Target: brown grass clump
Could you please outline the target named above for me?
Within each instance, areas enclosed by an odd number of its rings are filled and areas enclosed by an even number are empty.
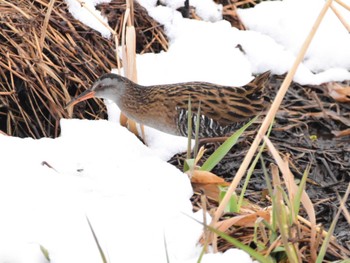
[[[46,137],[57,137],[59,133],[59,119],[73,117],[64,107],[71,97],[82,92],[100,75],[118,66],[114,38],[108,39],[102,37],[99,33],[73,18],[63,0],[50,1],[46,0],[17,0],[15,5],[11,0],[0,1],[0,130],[8,135],[37,138]],[[132,20],[136,33],[136,53],[142,54],[148,52],[156,53],[167,49],[168,43],[162,27],[149,16],[146,10],[134,1]],[[122,35],[123,23],[127,5],[125,0],[112,0],[111,2],[98,5],[97,9],[101,11],[102,15],[108,18],[110,28],[116,31],[118,37]],[[73,116],[79,118],[99,118],[107,116],[104,105],[99,101],[91,101],[76,107]],[[218,2],[224,6],[223,12],[224,18],[237,28],[245,29],[237,16],[236,12],[237,6],[254,5],[255,1],[251,0],[235,1],[222,0]]]
[[[9,0],[0,2],[0,42],[0,129],[10,135],[22,137],[30,136],[34,138],[47,137],[55,137],[59,135],[59,119],[69,117],[65,105],[71,98],[85,89],[97,78],[102,74],[117,66],[114,40],[103,38],[99,33],[74,19],[68,11],[67,7],[63,0],[56,0],[53,6],[49,7],[50,0],[18,0],[15,5]],[[167,48],[167,41],[162,29],[147,13],[141,6],[135,3],[134,18],[138,42],[137,47],[137,52],[158,52]],[[111,27],[121,34],[123,16],[126,7],[125,1],[115,0],[110,3],[98,6],[99,10],[108,17]],[[96,118],[104,116],[106,112],[102,104],[97,102],[88,102],[85,113],[77,113],[77,117],[83,117]]]

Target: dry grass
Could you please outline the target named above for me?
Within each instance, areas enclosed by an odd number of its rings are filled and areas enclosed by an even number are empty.
[[[38,138],[43,137],[55,137],[59,135],[59,119],[72,116],[65,108],[66,103],[74,96],[84,90],[101,74],[119,66],[115,49],[116,44],[114,39],[105,39],[98,33],[76,20],[69,13],[63,0],[18,0],[15,6],[10,0],[0,2],[1,29],[0,62],[0,128],[9,135]],[[324,237],[324,231],[317,227],[312,206],[305,192],[301,195],[301,202],[309,213],[310,222],[294,214],[292,237],[296,242],[289,247],[285,234],[280,236],[271,244],[268,230],[262,225],[261,220],[271,221],[271,207],[262,208],[250,204],[242,207],[239,215],[223,218],[222,214],[229,198],[244,174],[259,144],[263,139],[268,143],[269,149],[274,156],[285,181],[280,182],[277,167],[271,167],[271,173],[275,179],[274,185],[277,189],[282,184],[286,185],[287,193],[292,201],[297,192],[293,177],[289,169],[287,160],[281,158],[271,142],[264,136],[268,127],[276,113],[298,65],[303,57],[316,29],[316,26],[306,42],[294,66],[288,74],[258,134],[228,191],[227,198],[217,207],[217,202],[207,210],[216,210],[212,225],[232,235],[239,232],[243,243],[250,244],[254,239],[267,246],[259,252],[267,256],[277,247],[283,247],[293,250],[302,243],[296,254],[298,260],[315,260],[318,247]],[[148,16],[147,12],[135,2],[120,0],[115,0],[108,4],[102,4],[98,7],[110,22],[109,27],[117,36],[121,36],[122,56],[128,77],[137,81],[137,74],[135,64],[135,53],[156,52],[167,50],[168,44],[162,28]],[[244,26],[237,17],[236,8],[242,5],[255,5],[254,0],[224,2],[224,16],[236,27],[244,30]],[[101,102],[86,102],[83,111],[79,109],[73,113],[76,118],[99,118],[107,114]],[[340,258],[349,253],[331,240],[330,254]],[[224,251],[228,245],[219,240],[219,248]],[[205,207],[202,196],[200,206]],[[260,231],[254,232],[254,225]],[[332,10],[337,14],[337,10],[331,6]],[[278,193],[281,203],[283,197]],[[349,26],[340,18],[345,26]]]
[[[288,88],[296,71],[298,66],[303,58],[306,52],[308,47],[311,42],[313,37],[317,31],[317,29],[330,5],[332,1],[328,0],[321,12],[313,28],[308,37],[305,41],[291,69],[288,73],[277,95],[268,112],[266,117],[263,122],[261,127],[241,166],[236,175],[228,190],[227,196],[223,200],[216,212],[213,220],[212,224],[216,224],[223,212],[228,202],[230,197],[235,190],[239,182],[242,178],[246,171],[263,137],[266,133],[268,128],[277,112],[279,107]],[[316,233],[314,232],[311,237],[311,244],[315,243]]]
[[[105,39],[100,34],[76,20],[70,14],[63,0],[52,1],[44,0],[19,0],[15,5],[10,1],[0,1],[0,14],[1,18],[0,31],[1,44],[0,49],[0,129],[10,135],[24,137],[30,136],[34,138],[47,137],[57,137],[59,133],[59,119],[67,118],[71,115],[64,107],[71,98],[85,89],[100,75],[118,67],[115,49],[115,43],[113,39]],[[167,41],[161,27],[149,17],[144,9],[135,3],[134,10],[134,19],[136,26],[137,39],[141,39],[137,46],[139,52],[158,52],[167,48]],[[101,12],[107,15],[113,22],[111,26],[121,36],[123,16],[126,9],[125,1],[112,1],[112,3],[99,6]],[[84,111],[76,111],[74,116],[80,118],[97,118],[106,116],[105,108],[101,102],[88,102]]]

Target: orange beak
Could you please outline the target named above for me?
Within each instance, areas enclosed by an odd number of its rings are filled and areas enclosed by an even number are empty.
[[[66,106],[66,108],[70,106],[74,106],[76,104],[80,102],[88,99],[96,97],[95,96],[95,92],[90,90],[87,90],[83,92],[83,93],[76,97],[71,100]]]

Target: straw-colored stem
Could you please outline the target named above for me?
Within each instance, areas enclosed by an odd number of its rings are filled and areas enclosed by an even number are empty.
[[[7,91],[5,92],[0,92],[0,95],[3,96],[11,95],[15,93],[15,91]]]
[[[244,175],[259,145],[269,126],[273,120],[278,110],[291,82],[294,75],[299,65],[304,57],[309,46],[321,22],[325,15],[333,0],[327,0],[315,22],[298,55],[292,67],[288,73],[281,86],[277,94],[275,99],[272,104],[270,109],[267,114],[259,130],[257,135],[254,140],[237,173],[228,189],[226,194],[224,198],[217,209],[214,215],[213,220],[211,225],[215,225],[223,213],[226,206],[232,194],[236,189],[240,181]],[[311,238],[311,243],[315,241],[315,232]]]
[[[133,1],[127,0],[126,3],[127,9],[126,7],[125,13],[123,18],[122,29],[122,49],[123,65],[125,76],[137,83],[137,78],[136,55],[136,34],[134,26],[133,16],[134,10]],[[136,122],[130,119],[126,120],[129,130],[133,133],[137,135],[139,134],[137,127]],[[141,136],[143,136],[143,140],[145,140],[144,128],[141,124]],[[123,113],[120,114],[123,115]]]
[[[12,7],[12,8],[16,10],[23,15],[26,19],[30,19],[30,16],[24,12],[21,8],[17,7],[17,5],[13,4],[8,1],[4,1],[3,3],[8,5]]]
[[[84,1],[80,0],[76,0],[79,4],[91,13],[99,22],[109,30],[111,34],[115,35],[116,33],[116,31],[114,30],[104,21],[95,13],[93,9],[92,9],[87,5],[86,4]]]
[[[334,13],[338,18],[343,25],[347,30],[349,33],[350,31],[350,26],[344,18],[333,4],[330,7]]]
[[[39,52],[41,59],[42,57],[42,52],[44,45],[44,43],[48,26],[50,17],[53,9],[53,6],[56,0],[51,0],[48,7],[41,31],[40,42],[39,41],[40,48],[40,52]]]
[[[344,8],[348,10],[349,12],[350,10],[350,6],[346,4],[340,0],[335,0],[335,2],[336,2]]]
[[[120,64],[119,50],[119,46],[118,44],[119,40],[118,33],[114,30],[105,22],[98,16],[96,14],[88,5],[86,5],[84,1],[80,0],[75,0],[78,1],[81,5],[81,6],[88,10],[99,22],[107,28],[114,37],[115,38],[116,52],[116,57],[117,65],[119,73],[120,73],[121,63]]]

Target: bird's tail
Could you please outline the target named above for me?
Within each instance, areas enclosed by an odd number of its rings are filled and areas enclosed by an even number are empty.
[[[263,89],[271,74],[271,71],[267,71],[263,73],[256,77],[251,83],[255,85],[258,89]]]
[[[266,71],[258,76],[250,82],[244,86],[245,89],[247,93],[246,96],[255,95],[255,96],[259,96],[262,94],[265,87],[265,85],[269,78],[271,73],[270,71]]]

